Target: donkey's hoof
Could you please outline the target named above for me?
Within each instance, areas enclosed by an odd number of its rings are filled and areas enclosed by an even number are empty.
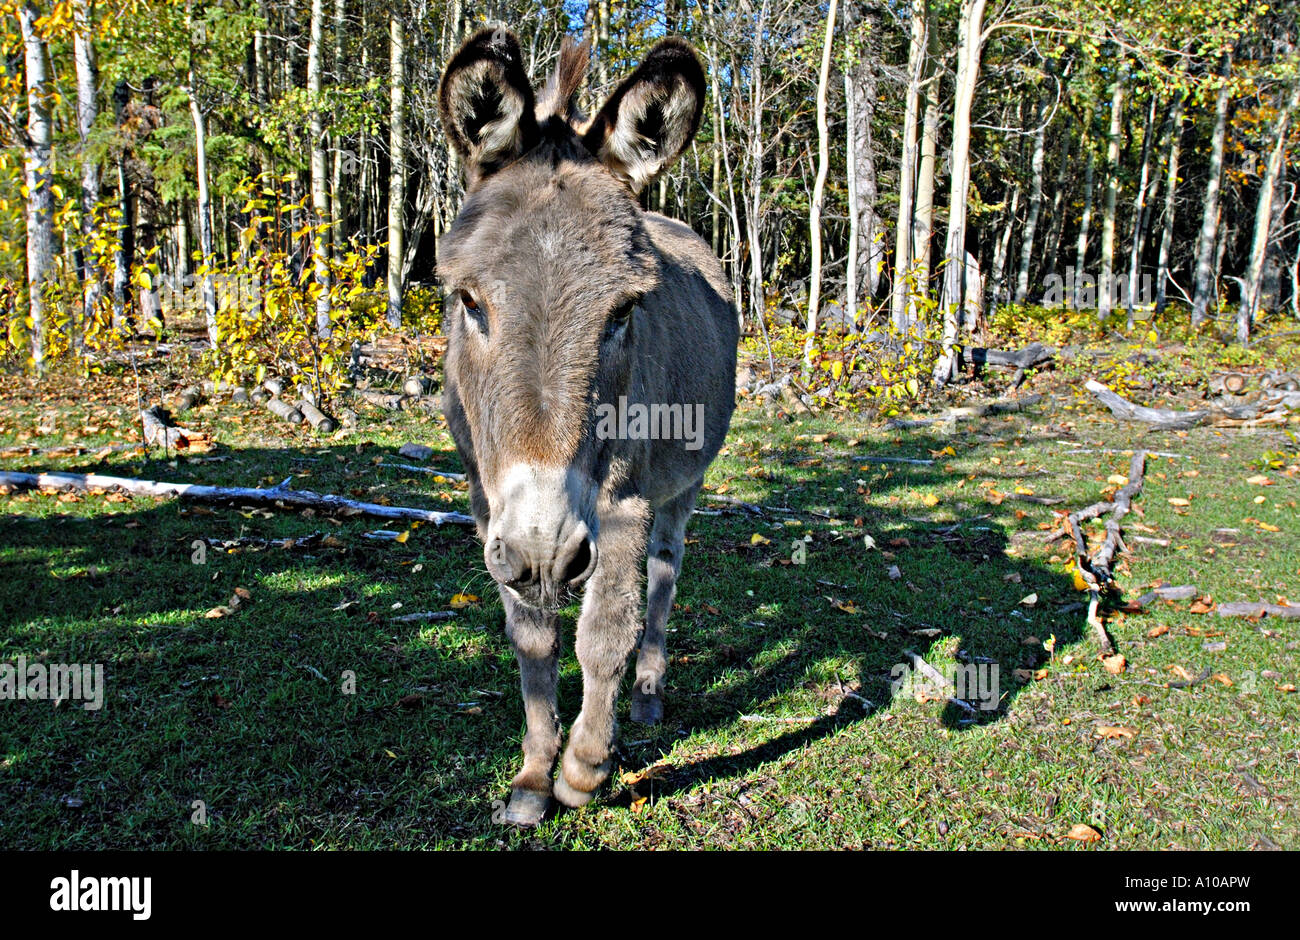
[[[557,778],[554,785],[554,795],[561,804],[570,808],[578,808],[591,801],[596,794],[596,789],[586,792],[578,790],[569,785],[561,773]]]
[[[550,797],[546,794],[530,790],[514,789],[501,821],[506,824],[523,827],[530,827],[538,825],[549,807]]]
[[[650,725],[658,724],[663,719],[663,708],[662,699],[657,695],[650,696],[638,694],[632,698],[630,706],[630,719],[634,722]]]

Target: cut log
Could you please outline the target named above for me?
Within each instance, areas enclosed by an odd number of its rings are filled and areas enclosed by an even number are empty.
[[[1111,411],[1114,416],[1122,420],[1142,422],[1161,429],[1177,430],[1191,428],[1207,422],[1211,416],[1210,411],[1190,411],[1186,412],[1167,409],[1155,409],[1133,404],[1095,380],[1089,380],[1086,384],[1086,388]]]
[[[437,388],[434,380],[424,376],[410,376],[404,382],[402,386],[403,393],[412,398],[420,398],[433,392]]]
[[[1208,385],[1211,395],[1218,395],[1227,394],[1238,395],[1245,393],[1249,383],[1249,378],[1245,374],[1237,372],[1227,372],[1209,376]]]
[[[375,518],[428,522],[437,525],[450,524],[474,526],[473,517],[461,513],[375,504],[304,490],[290,489],[288,479],[273,488],[230,487],[167,482],[93,474],[0,471],[0,486],[8,491],[23,489],[42,489],[121,492],[137,496],[187,499],[203,502],[252,504],[278,507],[311,508],[344,515],[363,515]]]
[[[301,413],[317,432],[324,433],[329,433],[335,430],[336,426],[335,422],[321,411],[313,404],[305,399],[298,403],[298,409]]]
[[[167,411],[160,406],[156,405],[141,411],[144,441],[147,445],[160,446],[166,449],[185,449],[196,443],[208,441],[206,435],[200,432],[173,425]]]
[[[203,394],[198,386],[189,386],[181,391],[176,398],[174,407],[177,412],[184,412],[194,407],[202,401]]]
[[[272,377],[265,380],[263,386],[272,396],[277,397],[281,396],[284,392],[285,384],[281,379]]]
[[[407,396],[397,393],[390,393],[369,389],[354,389],[353,394],[367,403],[388,411],[400,411],[407,400]]]
[[[297,424],[303,422],[304,418],[302,413],[292,405],[279,398],[272,397],[266,400],[265,405],[269,411],[291,424]]]

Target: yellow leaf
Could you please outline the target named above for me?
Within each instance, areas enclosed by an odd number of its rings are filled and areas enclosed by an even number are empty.
[[[1185,507],[1190,506],[1190,500],[1179,497],[1173,497],[1166,500],[1171,506],[1180,507]]]
[[[461,593],[457,593],[450,599],[450,606],[454,609],[461,609],[477,602],[481,599],[476,595]]]
[[[410,534],[410,530],[408,529],[399,534],[394,540],[395,542],[403,544],[407,542]]]
[[[1107,477],[1107,482],[1117,486],[1125,486],[1128,482],[1128,477],[1118,474],[1113,474]]]
[[[751,545],[764,545],[771,544],[771,540],[759,533],[754,533],[751,537]]]

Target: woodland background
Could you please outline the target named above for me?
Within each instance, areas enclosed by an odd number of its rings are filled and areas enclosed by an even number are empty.
[[[216,377],[236,383],[287,372],[324,394],[345,381],[346,350],[381,333],[437,331],[436,238],[454,217],[463,189],[436,114],[436,80],[460,41],[483,24],[503,22],[518,32],[536,80],[546,75],[566,34],[583,33],[595,48],[584,105],[593,110],[661,35],[687,36],[707,65],[710,95],[699,134],[684,159],[640,196],[646,206],[688,221],[721,255],[749,331],[771,344],[768,327],[797,334],[805,374],[821,366],[828,396],[873,360],[867,347],[891,348],[894,381],[867,383],[873,392],[915,397],[927,375],[939,385],[957,376],[966,329],[983,326],[984,311],[1060,306],[1134,329],[1173,306],[1178,321],[1246,342],[1263,315],[1294,323],[1300,289],[1293,113],[1300,95],[1295,7],[1232,0],[870,3],[775,0],[382,3],[353,0],[8,0],[0,5],[0,313],[9,367],[39,372],[61,359],[91,371],[132,338],[191,339]]]

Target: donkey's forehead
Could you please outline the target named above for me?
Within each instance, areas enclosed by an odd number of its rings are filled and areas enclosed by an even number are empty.
[[[644,292],[652,287],[658,266],[635,199],[601,166],[593,161],[571,160],[544,147],[488,178],[468,196],[457,219],[439,244],[439,275],[452,285],[506,279],[522,290],[535,278],[587,284],[594,291],[604,282],[627,282],[628,290]]]

